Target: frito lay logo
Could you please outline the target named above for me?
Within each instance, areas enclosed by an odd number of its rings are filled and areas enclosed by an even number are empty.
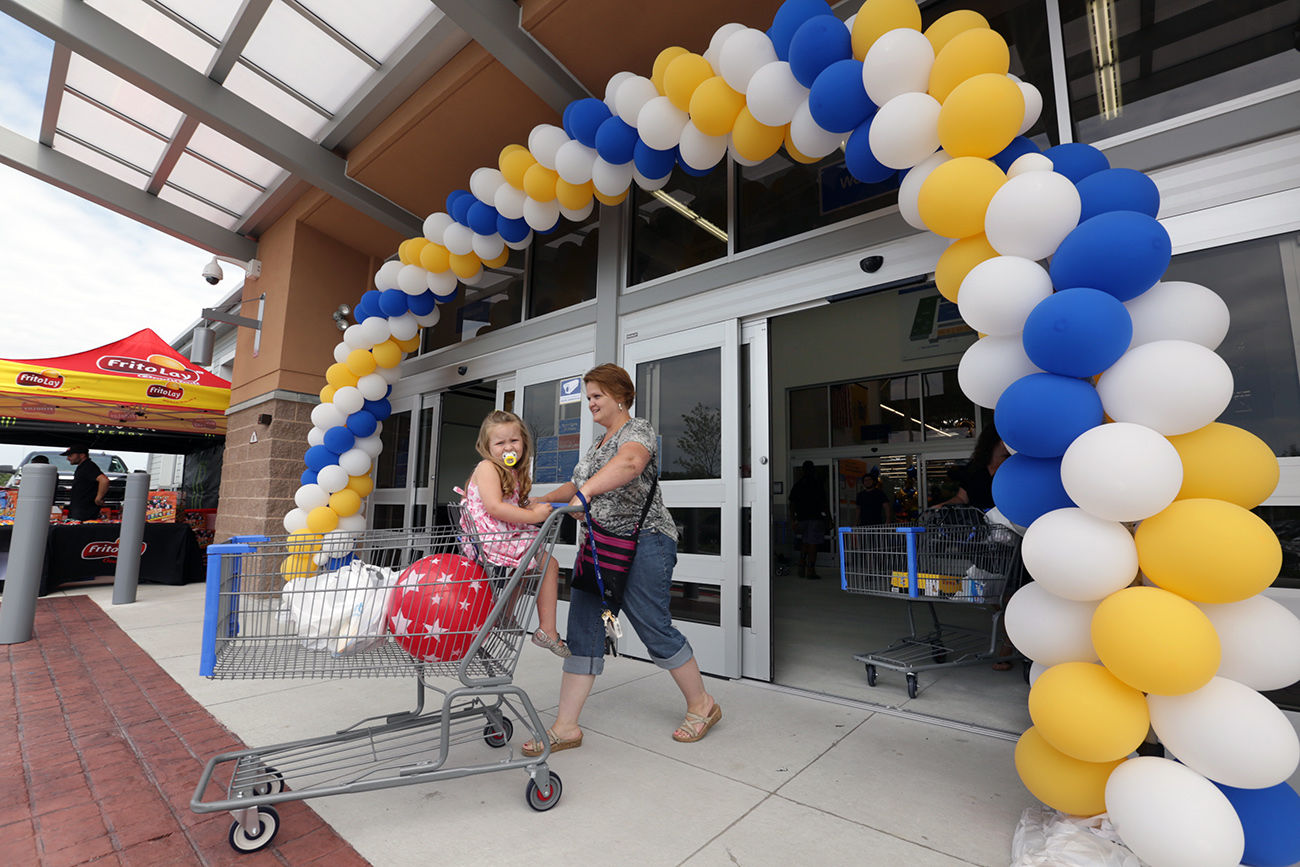
[[[198,383],[200,374],[184,367],[179,361],[163,355],[153,354],[147,359],[119,356],[101,356],[96,363],[99,369],[109,372],[136,376],[141,378]]]
[[[83,560],[98,560],[113,561],[117,559],[119,548],[119,540],[101,541],[88,543],[80,553]],[[141,542],[141,555],[147,550],[147,543]]]
[[[191,423],[194,428],[202,430],[214,430],[218,427],[215,422],[207,419],[199,419],[191,421]]]
[[[61,374],[46,372],[22,371],[16,377],[16,384],[22,386],[28,386],[52,389],[60,389],[64,383],[64,378]]]
[[[30,403],[25,402],[21,406],[22,411],[29,413],[51,415],[56,414],[56,408],[52,406],[42,404]]]
[[[177,401],[183,398],[184,392],[182,388],[163,384],[152,384],[147,387],[146,396],[152,398],[163,398],[169,400]]]

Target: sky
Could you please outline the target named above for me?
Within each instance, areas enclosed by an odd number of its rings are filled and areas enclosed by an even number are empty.
[[[226,279],[212,287],[199,276],[211,254],[9,167],[0,165],[0,358],[36,358],[63,355],[90,349],[149,327],[170,343],[184,333],[205,306],[213,306],[235,287],[233,269],[226,266]],[[31,140],[38,138],[53,42],[0,13],[0,124]],[[30,447],[0,444],[0,465],[16,463]],[[145,467],[144,456],[123,455],[132,469]]]

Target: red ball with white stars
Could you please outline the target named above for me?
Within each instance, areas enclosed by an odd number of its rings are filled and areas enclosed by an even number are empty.
[[[440,554],[420,559],[403,571],[391,595],[388,613],[388,625],[398,644],[416,659],[422,661],[455,661],[463,658],[478,631],[486,621],[494,603],[493,591],[487,575],[477,563],[460,555]]]

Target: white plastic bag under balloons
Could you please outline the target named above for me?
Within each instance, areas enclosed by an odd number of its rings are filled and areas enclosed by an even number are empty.
[[[1011,867],[1143,867],[1141,860],[1123,845],[1105,814],[1088,818],[1073,817],[1044,806],[1025,808],[1013,837]]]

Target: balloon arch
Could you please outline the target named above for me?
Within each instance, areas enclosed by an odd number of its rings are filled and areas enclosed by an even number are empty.
[[[1300,858],[1300,796],[1285,783],[1300,762],[1300,743],[1285,716],[1257,690],[1279,689],[1300,678],[1300,620],[1261,594],[1280,572],[1281,547],[1267,525],[1252,512],[1276,487],[1279,467],[1269,447],[1246,430],[1215,422],[1233,396],[1232,372],[1214,351],[1228,331],[1228,308],[1213,291],[1189,282],[1159,282],[1171,259],[1171,241],[1157,218],[1160,194],[1145,174],[1111,166],[1101,152],[1085,144],[1065,144],[1042,151],[1023,135],[1038,119],[1043,99],[1033,86],[1009,74],[1009,47],[978,12],[953,11],[924,28],[915,0],[869,0],[845,23],[821,0],[786,0],[765,32],[734,22],[719,28],[702,55],[675,46],[660,52],[649,77],[621,71],[609,80],[603,99],[579,99],[564,109],[562,127],[541,124],[470,177],[376,275],[335,352],[313,417],[301,486],[283,525],[297,542],[285,573],[308,572],[350,552],[349,534],[365,528],[363,508],[398,365],[457,292],[564,220],[583,221],[596,203],[618,204],[632,185],[659,190],[677,166],[701,175],[725,159],[755,165],[783,148],[792,159],[810,164],[843,146],[847,169],[860,181],[876,184],[902,172],[898,206],[908,224],[953,240],[936,265],[936,286],[982,336],[962,357],[958,380],[969,399],[990,409],[1012,454],[993,479],[998,511],[1025,530],[1023,557],[1032,581],[1010,599],[1004,619],[1014,644],[1034,661],[1029,728],[1015,748],[1016,769],[1031,794],[1064,813],[1088,816],[1106,811],[1128,847],[1151,865],[1287,864]],[[1175,760],[1132,755],[1152,727]]]

